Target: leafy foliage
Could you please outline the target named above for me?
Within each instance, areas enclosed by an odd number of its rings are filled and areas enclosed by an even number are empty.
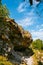
[[[43,49],[43,41],[39,39],[38,39],[32,42],[32,48],[40,50],[41,49]]]
[[[37,40],[33,41],[30,47],[32,48],[33,52],[34,52],[33,57],[35,57],[34,61],[37,61],[38,65],[43,65],[43,41],[39,39],[35,39]],[[37,65],[37,64],[36,63],[36,65]]]
[[[2,17],[9,16],[9,12],[6,6],[7,5],[2,5],[1,0],[0,3],[0,17]]]

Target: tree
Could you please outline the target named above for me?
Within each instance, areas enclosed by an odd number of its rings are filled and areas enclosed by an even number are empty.
[[[38,39],[32,42],[32,47],[35,49],[39,49],[37,50],[43,49],[43,44],[42,40]]]
[[[9,12],[6,6],[7,5],[2,5],[2,1],[1,3],[2,0],[0,0],[0,17],[2,17],[9,16]]]

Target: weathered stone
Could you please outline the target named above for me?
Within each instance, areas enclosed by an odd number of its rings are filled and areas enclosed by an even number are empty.
[[[15,60],[16,62],[21,62],[21,58],[22,58],[22,56],[26,56],[26,54],[25,53],[27,53],[27,54],[31,52],[28,51],[28,48],[32,41],[32,37],[31,37],[31,34],[28,31],[25,31],[22,27],[18,25],[14,20],[14,19],[11,19],[7,17],[6,18],[0,17],[0,45],[1,47],[0,47],[0,53],[2,53],[2,54],[8,56],[11,59],[11,57],[16,59],[13,59],[13,62]],[[4,54],[3,54],[3,51],[4,51]],[[8,55],[5,54],[8,54]],[[1,50],[2,49],[2,50]],[[27,50],[26,49],[27,49]],[[2,52],[1,52],[2,51]],[[31,55],[31,54],[30,54]],[[9,55],[9,56],[8,56]]]
[[[1,30],[0,28],[0,35],[2,40],[5,41],[6,41],[6,44],[8,42],[9,44],[9,42],[15,45],[15,44],[18,45],[22,45],[27,46],[32,42],[32,38],[30,33],[27,31],[26,31],[20,26],[12,19],[8,18],[2,18],[4,17],[0,18],[1,21],[0,22],[1,23],[0,26]]]

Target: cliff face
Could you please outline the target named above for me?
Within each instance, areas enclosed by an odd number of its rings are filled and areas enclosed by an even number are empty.
[[[32,39],[31,34],[27,31],[26,31],[20,26],[12,19],[8,18],[0,18],[0,36],[1,40],[7,43],[11,43],[15,45],[17,44],[18,45],[28,46],[32,41]]]
[[[14,51],[15,51],[19,51],[19,52],[23,51],[28,48],[29,45],[31,44],[32,40],[31,34],[27,31],[26,31],[20,26],[12,19],[5,17],[7,18],[0,17],[0,54],[3,54],[4,52],[5,56],[7,52],[11,52],[13,54],[15,54],[14,57],[16,55],[15,52]],[[15,50],[13,51],[11,51],[11,50]],[[18,53],[17,54],[18,56]],[[14,52],[14,53],[13,53],[13,52]]]

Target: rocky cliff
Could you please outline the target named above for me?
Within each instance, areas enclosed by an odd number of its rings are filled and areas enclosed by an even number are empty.
[[[3,18],[5,17],[0,17],[0,55],[8,56],[8,57],[11,61],[11,57],[12,58],[14,62],[14,60],[18,62],[20,61],[21,63],[21,58],[24,56],[28,55],[29,56],[33,54],[31,49],[28,48],[32,41],[32,37],[30,33],[29,32],[24,30],[21,26],[16,23],[15,20],[7,17]],[[30,50],[30,51],[29,52],[29,50]]]

